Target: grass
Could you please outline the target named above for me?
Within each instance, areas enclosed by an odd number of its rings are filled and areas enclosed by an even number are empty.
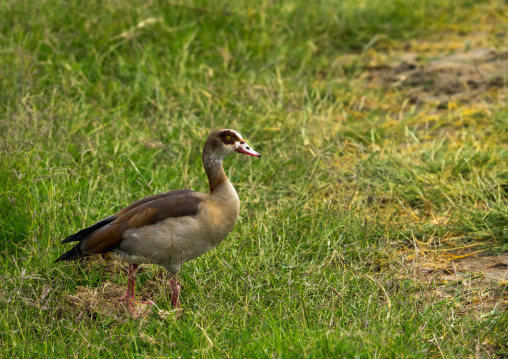
[[[503,1],[298,1],[193,1],[187,2],[59,1],[7,1],[0,3],[0,147],[2,162],[0,169],[0,339],[2,356],[25,357],[487,357],[507,355],[506,277],[487,287],[475,286],[474,276],[449,283],[416,271],[418,256],[433,254],[435,260],[466,246],[502,253],[508,248],[507,218],[508,214],[508,108],[502,91],[489,91],[470,101],[450,101],[444,105],[429,101],[411,102],[408,86],[381,86],[364,75],[405,52],[406,45],[453,39],[466,48],[461,37],[482,30],[483,45],[503,49],[507,7]],[[158,267],[144,269],[136,283],[142,295],[155,301],[160,310],[144,319],[132,319],[122,311],[105,312],[108,288],[126,286],[126,277],[119,267],[99,259],[81,264],[52,263],[66,249],[58,244],[61,239],[142,197],[173,189],[188,188],[205,192],[208,186],[199,159],[204,139],[213,128],[236,128],[263,157],[260,161],[244,158],[227,159],[225,167],[242,200],[241,216],[234,231],[217,249],[185,265],[180,276],[183,286],[182,313],[171,311],[167,275]],[[421,58],[438,57],[451,50],[431,48]],[[438,288],[451,288],[450,296],[439,295]]]

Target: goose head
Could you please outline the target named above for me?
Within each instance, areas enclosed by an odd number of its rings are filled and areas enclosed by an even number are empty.
[[[241,134],[233,130],[225,129],[216,131],[209,135],[203,150],[203,154],[211,157],[220,161],[227,156],[235,153],[239,153],[258,157],[262,156],[254,150],[243,138]]]

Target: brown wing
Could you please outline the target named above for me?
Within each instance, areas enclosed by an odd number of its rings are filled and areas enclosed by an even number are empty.
[[[147,197],[137,201],[131,204],[120,211],[113,216],[117,217],[117,218],[133,209],[134,208],[146,203],[163,198],[172,197],[170,196],[190,195],[194,194],[197,192],[191,190],[183,189],[181,190],[175,190],[160,194]]]
[[[175,218],[187,216],[195,216],[199,211],[198,207],[202,199],[189,192],[175,194],[161,198],[148,201],[144,199],[133,204],[116,214],[115,216],[119,215],[116,219],[89,234],[81,243],[81,251],[86,254],[93,254],[104,253],[112,250],[123,241],[123,233],[128,230],[134,228],[139,228],[157,223],[168,218]]]
[[[182,190],[177,190],[171,191],[161,194],[150,196],[137,201],[131,204],[123,209],[117,213],[102,220],[96,223],[91,226],[81,230],[76,233],[71,235],[66,238],[61,242],[62,244],[77,241],[81,241],[87,237],[91,233],[112,222],[122,215],[139,206],[143,204],[163,198],[174,196],[185,195],[183,194],[190,195],[197,192],[184,189]]]

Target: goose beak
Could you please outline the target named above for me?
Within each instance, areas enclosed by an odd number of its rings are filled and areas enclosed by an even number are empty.
[[[239,153],[242,153],[248,155],[255,156],[261,158],[261,155],[252,149],[253,148],[246,143],[247,142],[241,141],[244,143],[237,142],[236,145],[235,151]]]

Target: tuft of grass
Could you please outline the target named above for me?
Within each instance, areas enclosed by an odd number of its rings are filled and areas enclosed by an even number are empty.
[[[96,357],[432,357],[503,356],[508,353],[506,278],[490,279],[488,287],[474,280],[487,273],[471,273],[448,281],[436,270],[424,273],[425,262],[442,260],[444,253],[467,247],[490,249],[493,260],[502,260],[508,245],[508,204],[506,70],[500,67],[498,79],[477,96],[464,84],[465,101],[450,97],[445,104],[424,98],[437,85],[429,79],[414,101],[414,86],[375,80],[411,51],[427,62],[450,53],[466,54],[470,48],[504,49],[506,3],[501,1],[398,1],[195,1],[7,1],[0,3],[0,275],[0,340],[3,356]],[[171,311],[167,275],[159,268],[147,266],[136,282],[141,296],[154,301],[158,307],[144,319],[132,320],[114,300],[114,295],[127,283],[122,266],[101,260],[70,264],[52,263],[64,249],[59,240],[142,197],[182,187],[206,192],[208,187],[200,162],[201,147],[210,130],[223,127],[239,130],[264,157],[259,161],[243,158],[227,159],[225,167],[241,198],[241,216],[234,231],[217,249],[185,265],[181,273],[183,312]]]

